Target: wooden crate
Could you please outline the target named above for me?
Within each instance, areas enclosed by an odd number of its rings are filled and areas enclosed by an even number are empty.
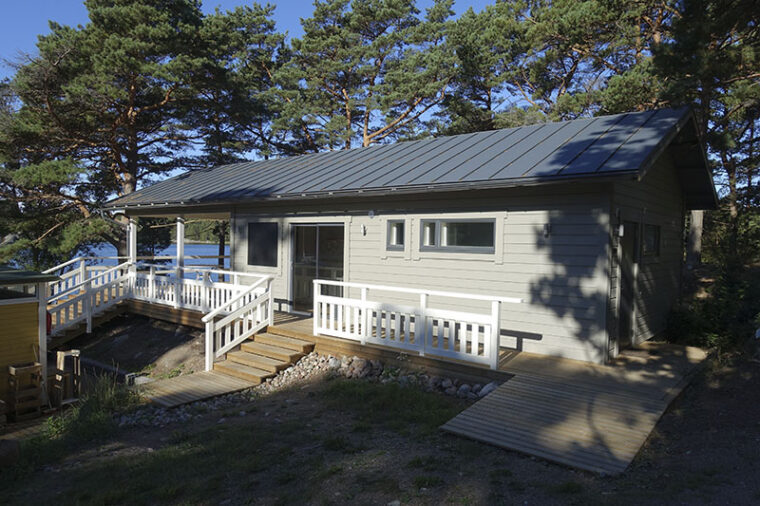
[[[41,364],[33,362],[31,363],[17,364],[8,366],[8,418],[12,421],[21,421],[39,417],[41,413],[42,397],[42,385]]]

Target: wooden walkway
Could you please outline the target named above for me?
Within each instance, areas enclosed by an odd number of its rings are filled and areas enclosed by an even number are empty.
[[[500,368],[515,375],[493,392],[443,425],[445,431],[585,470],[607,474],[618,474],[627,468],[670,403],[687,384],[707,355],[700,349],[669,345],[647,344],[642,348],[627,352],[610,367],[520,353],[504,357]]]
[[[143,385],[143,395],[152,402],[164,407],[173,407],[238,391],[255,386],[252,382],[236,378],[212,371],[204,371],[153,382]]]

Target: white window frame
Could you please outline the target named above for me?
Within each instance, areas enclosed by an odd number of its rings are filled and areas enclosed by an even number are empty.
[[[484,254],[494,254],[496,251],[497,237],[497,224],[495,218],[454,218],[450,219],[444,218],[422,218],[420,221],[420,242],[419,249],[422,253],[426,251],[443,252],[473,253]],[[493,234],[491,246],[465,246],[443,245],[444,240],[447,231],[444,225],[448,223],[488,223],[492,225]],[[434,235],[432,244],[426,244],[426,233],[430,224],[434,224]]]
[[[406,246],[408,234],[406,230],[407,228],[406,223],[404,219],[388,219],[386,226],[386,250],[391,251],[404,251]],[[398,242],[397,237],[394,244],[394,227],[399,225],[401,226],[402,234],[402,241]]]

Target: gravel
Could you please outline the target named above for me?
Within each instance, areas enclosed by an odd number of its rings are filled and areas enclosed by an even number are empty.
[[[419,372],[401,370],[397,368],[386,368],[380,360],[369,360],[354,356],[335,357],[322,355],[312,352],[302,358],[293,366],[268,379],[260,385],[241,391],[172,408],[165,408],[149,405],[144,406],[128,413],[116,413],[115,420],[120,427],[151,426],[163,427],[167,425],[186,422],[203,417],[215,412],[227,416],[234,416],[236,408],[238,416],[245,416],[247,411],[239,409],[242,405],[251,403],[258,397],[306,383],[310,379],[328,375],[368,381],[375,381],[385,384],[394,382],[405,388],[418,388],[430,392],[436,392],[472,401],[478,400],[494,390],[499,385],[493,381],[483,386],[479,384],[471,385],[454,378],[432,376]],[[224,423],[227,419],[221,415],[217,423]]]

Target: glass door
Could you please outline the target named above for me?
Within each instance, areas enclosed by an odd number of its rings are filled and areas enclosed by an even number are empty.
[[[293,269],[293,294],[294,308],[298,311],[313,311],[313,280],[320,279],[343,281],[344,241],[344,225],[313,224],[315,225],[295,225],[293,233],[294,248]],[[338,287],[328,287],[323,293],[333,295],[340,295],[343,291]]]

